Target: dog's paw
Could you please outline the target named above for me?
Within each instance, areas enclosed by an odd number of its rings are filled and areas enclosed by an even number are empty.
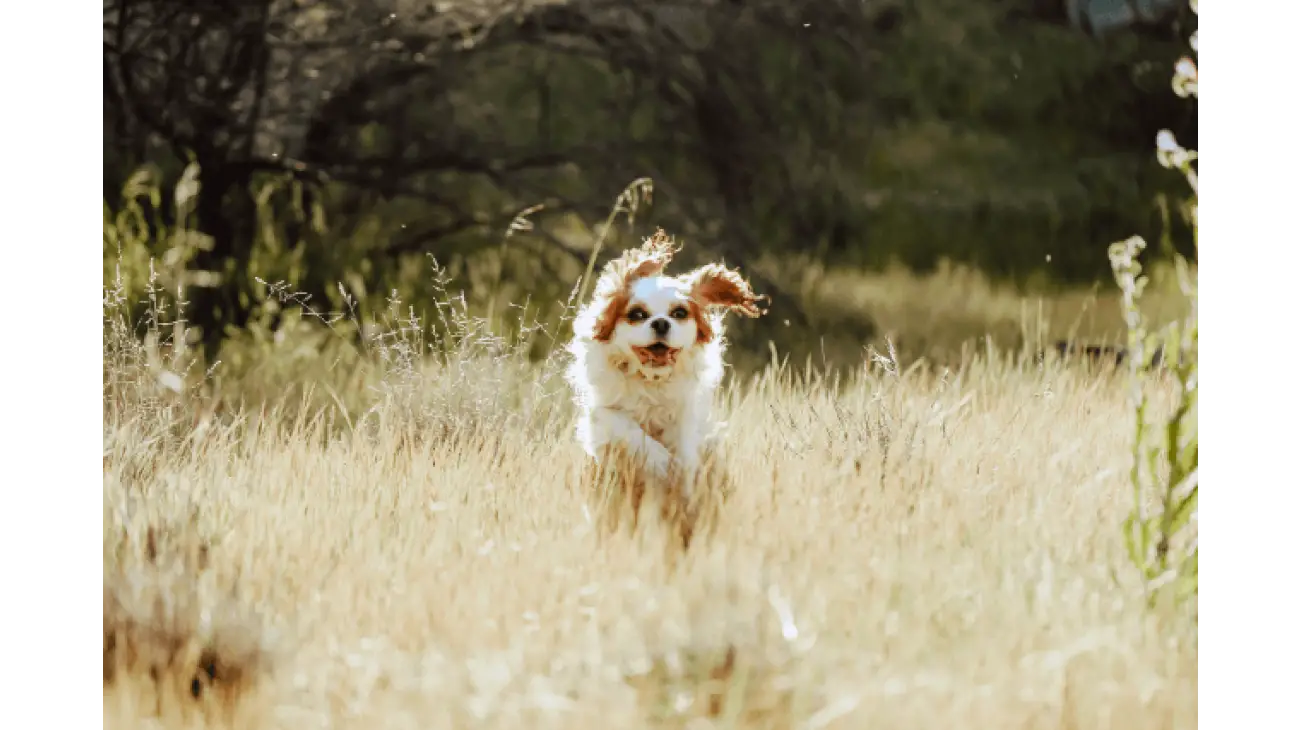
[[[644,454],[644,468],[652,476],[662,479],[667,477],[674,468],[674,460],[670,452],[663,446],[656,442],[646,443]]]

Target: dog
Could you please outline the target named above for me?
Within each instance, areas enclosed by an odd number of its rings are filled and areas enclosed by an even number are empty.
[[[711,413],[714,393],[724,373],[723,319],[729,311],[753,318],[765,313],[757,305],[767,297],[756,295],[740,273],[715,262],[674,277],[664,272],[678,249],[661,228],[638,248],[629,250],[605,266],[595,285],[591,301],[579,309],[574,322],[574,335],[567,348],[572,358],[565,375],[579,410],[576,436],[587,455],[600,464],[616,455],[629,458],[656,480],[673,479],[685,492],[724,424],[715,422]]]

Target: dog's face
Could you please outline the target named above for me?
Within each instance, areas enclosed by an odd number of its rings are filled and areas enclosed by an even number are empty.
[[[631,282],[622,314],[616,318],[616,324],[610,340],[621,349],[633,352],[644,367],[667,367],[675,364],[678,355],[683,349],[696,343],[701,328],[702,316],[700,304],[693,298],[688,283],[675,277],[659,275]]]
[[[612,345],[619,354],[634,357],[642,370],[653,372],[669,371],[677,364],[682,353],[709,344],[714,340],[722,315],[730,309],[754,318],[761,313],[756,303],[763,298],[755,294],[738,273],[712,263],[682,276],[669,276],[663,273],[675,250],[666,235],[660,230],[640,248],[629,251],[606,267],[597,285],[584,322],[580,324],[594,341]]]

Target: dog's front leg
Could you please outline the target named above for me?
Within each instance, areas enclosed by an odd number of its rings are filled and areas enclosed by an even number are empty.
[[[605,446],[618,444],[627,449],[629,455],[644,462],[645,468],[656,477],[663,478],[668,474],[673,458],[665,446],[645,432],[637,422],[624,412],[611,408],[599,408],[592,412],[591,446],[597,453]]]
[[[681,480],[680,487],[684,495],[689,498],[695,480],[698,476],[702,463],[702,459],[707,442],[706,435],[692,418],[687,418],[674,430],[665,435],[665,442],[676,456],[676,464],[680,471]]]

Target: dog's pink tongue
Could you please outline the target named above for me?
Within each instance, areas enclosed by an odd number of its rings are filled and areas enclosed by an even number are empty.
[[[674,365],[678,350],[670,348],[654,349],[647,347],[638,347],[634,349],[639,359],[643,365],[659,367]]]

